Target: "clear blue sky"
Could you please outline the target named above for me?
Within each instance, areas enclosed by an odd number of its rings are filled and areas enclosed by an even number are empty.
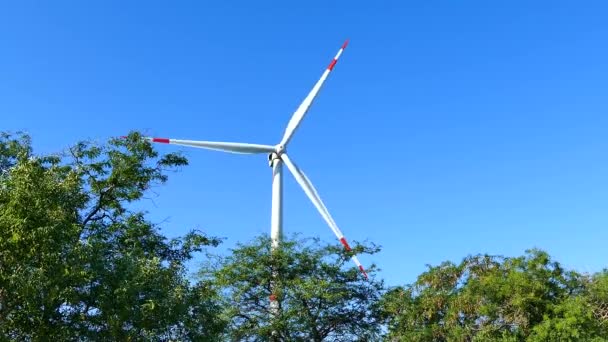
[[[409,282],[428,265],[483,252],[515,256],[532,247],[543,248],[569,267],[592,272],[606,266],[608,233],[608,47],[608,4],[598,1],[511,1],[359,2],[345,1],[255,2],[67,1],[43,2],[17,1],[0,5],[0,130],[28,130],[39,152],[59,151],[79,139],[103,140],[136,129],[160,137],[277,143],[290,116],[347,37],[352,40],[290,146],[291,155],[312,179],[335,219],[350,240],[370,240],[383,246],[380,255],[360,258],[364,264],[377,263],[389,285]],[[224,248],[269,231],[271,171],[264,156],[240,156],[162,145],[160,152],[184,151],[192,163],[170,180],[146,206],[168,236],[177,236],[196,226],[227,239]],[[292,178],[286,180],[285,231],[320,237],[329,242],[338,242]]]

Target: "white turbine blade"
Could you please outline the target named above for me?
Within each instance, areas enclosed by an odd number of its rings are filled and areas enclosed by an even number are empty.
[[[287,126],[282,140],[280,144],[285,147],[292,137],[311,105],[329,74],[333,69],[348,43],[347,39],[344,43],[332,61],[326,69],[311,91],[293,114]]]
[[[287,154],[282,153],[281,158],[294,177],[331,229],[347,251],[352,250],[346,239],[331,216],[321,199],[318,193],[311,182],[301,169],[299,169],[295,163],[291,161]],[[351,257],[359,269],[367,280],[367,274],[356,256]]]
[[[147,137],[146,139],[152,142],[178,145],[194,147],[212,150],[234,153],[246,154],[269,153],[275,151],[275,147],[269,145],[249,144],[245,143],[223,142],[200,141],[172,139],[164,138],[157,138]]]

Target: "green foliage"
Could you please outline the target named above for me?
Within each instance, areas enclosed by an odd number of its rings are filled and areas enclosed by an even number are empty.
[[[248,245],[240,244],[223,262],[214,276],[217,286],[224,291],[226,315],[230,322],[228,341],[265,341],[273,339],[271,335],[273,330],[277,332],[275,340],[286,341],[365,341],[378,340],[380,331],[374,309],[374,305],[381,295],[382,283],[374,278],[375,267],[369,268],[370,280],[366,281],[356,268],[351,266],[348,253],[334,245],[323,245],[316,239],[288,239],[282,242],[280,248],[272,252],[270,238],[259,237]],[[278,289],[275,293],[279,304],[279,314],[274,319],[270,319],[269,302],[274,278]],[[358,253],[374,253],[378,251],[378,247],[358,245],[353,250]]]
[[[604,341],[608,340],[608,272],[604,271],[593,276],[581,278],[584,289],[580,296],[571,296],[562,302],[556,304],[553,309],[553,315],[547,315],[541,324],[535,328],[531,336],[530,341]]]
[[[114,139],[102,147],[81,141],[62,155],[34,156],[28,135],[0,135],[0,333],[5,339],[18,340],[163,340],[170,338],[197,340],[214,337],[223,329],[215,292],[205,283],[191,284],[186,280],[184,263],[205,246],[217,245],[217,240],[194,231],[182,239],[168,240],[158,232],[158,228],[146,220],[143,213],[130,210],[129,206],[142,198],[146,190],[167,180],[166,171],[187,163],[183,157],[173,154],[160,157],[136,132],[123,139]]]
[[[590,282],[576,272],[567,272],[556,262],[551,261],[547,253],[539,250],[529,250],[525,256],[514,258],[480,255],[466,258],[458,265],[446,262],[420,275],[414,284],[390,290],[382,300],[382,305],[389,328],[389,339],[403,341],[571,341],[601,339],[608,339],[608,331],[594,312],[590,303],[591,295],[601,298],[604,287],[603,278]]]
[[[486,255],[468,256],[459,263],[446,262],[428,268],[414,283],[385,291],[373,265],[369,269],[370,280],[365,280],[349,260],[353,253],[373,254],[379,251],[377,246],[357,244],[350,253],[335,244],[321,244],[318,239],[291,238],[283,241],[280,248],[272,251],[269,238],[260,237],[247,244],[240,244],[216,265],[202,266],[198,282],[188,281],[186,264],[197,253],[218,245],[220,241],[195,230],[180,238],[168,239],[147,219],[145,213],[133,209],[150,189],[166,182],[168,172],[188,163],[178,154],[160,155],[135,131],[129,136],[100,145],[82,141],[58,155],[35,155],[28,135],[0,133],[0,341],[97,340],[126,341],[267,341],[459,341],[608,341],[608,269],[591,276],[565,270],[542,250],[529,250],[524,256],[511,258]],[[277,317],[270,316],[270,295],[276,296],[279,308]]]

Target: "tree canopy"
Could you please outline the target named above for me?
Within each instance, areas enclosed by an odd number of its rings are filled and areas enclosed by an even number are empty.
[[[350,266],[349,253],[334,244],[323,244],[317,239],[285,238],[278,250],[271,251],[271,240],[267,237],[259,237],[250,243],[238,245],[222,263],[220,268],[213,274],[216,283],[223,292],[225,301],[225,315],[230,321],[229,341],[267,341],[272,339],[271,331],[277,331],[279,341],[374,341],[379,339],[380,329],[373,306],[380,298],[383,282],[374,278],[376,268],[372,265],[368,272],[370,280],[363,278],[358,269]],[[270,320],[269,301],[271,295],[275,295],[279,305],[279,316]],[[358,244],[352,248],[355,253],[373,254],[379,251],[377,247]],[[278,291],[272,292],[273,271],[276,275]]]
[[[527,251],[524,256],[512,258],[498,256],[480,255],[467,257],[459,264],[448,262],[429,267],[428,271],[420,275],[415,283],[390,290],[383,299],[384,316],[389,327],[389,339],[396,341],[577,341],[606,340],[608,336],[608,321],[604,315],[608,300],[606,282],[608,273],[604,272],[591,277],[563,269],[559,263],[552,260],[546,252],[536,249]]]
[[[566,269],[541,249],[530,249],[521,256],[510,257],[481,254],[466,257],[458,263],[447,261],[429,268],[412,283],[387,288],[374,265],[369,268],[367,281],[349,262],[352,253],[374,255],[381,248],[371,243],[356,243],[351,252],[334,243],[322,243],[320,239],[295,236],[284,239],[279,249],[271,250],[271,240],[261,235],[222,254],[214,250],[221,240],[197,229],[171,240],[138,207],[152,188],[166,183],[169,172],[188,164],[180,154],[159,155],[137,132],[100,144],[78,142],[59,154],[35,154],[29,135],[0,133],[0,341],[96,340],[145,341],[376,341],[608,341],[608,269],[592,275]],[[192,260],[199,261],[196,278],[189,277],[187,263]],[[270,315],[270,296],[280,305],[277,316]]]
[[[167,171],[186,164],[186,159],[176,154],[160,156],[134,132],[125,139],[114,139],[102,146],[81,142],[59,155],[39,156],[34,154],[29,137],[23,134],[0,135],[0,333],[9,340],[71,340],[75,339],[130,340],[158,340],[170,338],[211,338],[223,329],[212,289],[204,283],[189,284],[185,276],[185,262],[204,247],[217,245],[218,241],[194,230],[182,238],[169,240],[159,233],[158,228],[146,219],[144,213],[130,210],[129,205],[141,199],[146,190],[167,180]]]

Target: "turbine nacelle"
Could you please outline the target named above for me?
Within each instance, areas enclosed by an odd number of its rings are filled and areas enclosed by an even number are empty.
[[[281,154],[278,152],[271,152],[270,154],[269,152],[268,158],[269,166],[272,167],[274,166],[275,161],[281,160]]]
[[[268,158],[270,168],[271,167],[273,167],[275,160],[281,160],[281,155],[285,153],[287,151],[286,150],[285,146],[281,144],[279,144],[275,145],[275,151],[269,153]]]

